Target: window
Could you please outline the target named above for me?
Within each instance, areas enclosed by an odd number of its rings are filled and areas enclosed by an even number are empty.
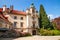
[[[33,28],[35,28],[35,24],[33,24]]]
[[[23,17],[19,18],[22,20],[23,20]]]
[[[33,27],[35,27],[35,24],[33,24]]]
[[[17,22],[14,22],[14,27],[16,27]]]
[[[17,19],[17,16],[14,16],[14,19]]]
[[[21,27],[23,27],[23,22],[21,22]]]
[[[32,9],[32,12],[35,13],[35,11],[36,10]]]
[[[36,18],[32,17],[33,20],[36,20],[34,19]]]

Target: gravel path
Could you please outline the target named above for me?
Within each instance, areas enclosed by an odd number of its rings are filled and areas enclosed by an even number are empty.
[[[0,38],[0,40],[59,40],[60,38],[60,36],[33,36],[29,37],[25,37],[15,38],[16,39],[12,38]]]

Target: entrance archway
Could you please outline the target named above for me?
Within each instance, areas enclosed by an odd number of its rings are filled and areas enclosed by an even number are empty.
[[[32,35],[36,35],[36,30],[33,30],[32,33]]]

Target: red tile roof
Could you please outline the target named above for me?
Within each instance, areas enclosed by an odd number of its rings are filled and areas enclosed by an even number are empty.
[[[13,9],[11,13],[13,14],[22,15],[26,15],[26,13],[22,11],[14,10]],[[0,8],[0,12],[4,11],[2,10],[4,9]],[[7,12],[9,9],[10,8],[7,8]]]
[[[15,14],[22,15],[26,15],[26,13],[22,11],[13,10],[12,13]]]
[[[2,14],[0,14],[0,18],[4,20],[5,22],[9,22],[7,17],[6,17]]]
[[[2,12],[2,10],[4,9],[0,8],[0,12]]]

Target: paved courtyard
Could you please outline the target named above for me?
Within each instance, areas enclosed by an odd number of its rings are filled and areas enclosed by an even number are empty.
[[[60,36],[33,36],[29,37],[25,37],[15,38],[0,38],[0,40],[59,40],[60,38]]]

